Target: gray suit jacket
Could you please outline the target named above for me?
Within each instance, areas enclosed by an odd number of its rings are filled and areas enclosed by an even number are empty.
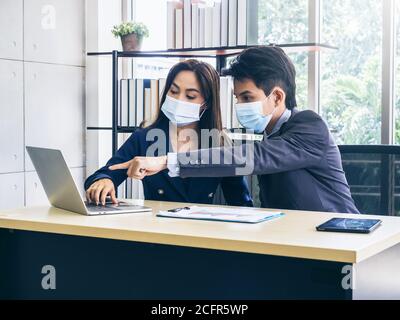
[[[359,213],[351,196],[349,187],[342,166],[340,152],[332,137],[326,124],[320,116],[314,112],[293,110],[291,118],[271,137],[264,136],[263,141],[250,144],[243,144],[239,146],[199,150],[186,154],[177,154],[181,177],[216,177],[258,175],[262,207],[269,208],[332,212],[343,213]]]

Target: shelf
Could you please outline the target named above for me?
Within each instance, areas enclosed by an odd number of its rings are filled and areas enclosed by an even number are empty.
[[[158,58],[165,57],[207,57],[214,58],[217,56],[221,56],[225,57],[237,55],[245,49],[252,47],[261,47],[259,46],[238,46],[234,47],[201,48],[191,49],[193,48],[185,49],[162,50],[152,51],[118,51],[118,57],[160,57]],[[337,50],[338,48],[330,45],[317,43],[295,43],[293,44],[286,44],[276,45],[272,44],[269,46],[277,46],[283,48],[287,53],[298,52],[312,52],[326,50]],[[111,56],[113,52],[88,52],[87,56]]]
[[[132,133],[138,130],[140,128],[138,127],[124,127],[118,126],[117,131],[119,133]],[[85,129],[90,130],[106,130],[104,131],[110,130],[110,131],[114,128],[110,127],[88,127]]]
[[[207,58],[216,58],[216,71],[221,74],[227,63],[227,57],[239,55],[244,50],[253,47],[263,47],[266,45],[253,45],[251,46],[219,47],[205,48],[190,48],[167,50],[145,51],[126,51],[128,52],[114,50],[109,52],[88,52],[87,56],[107,57],[112,58],[112,127],[108,128],[102,127],[98,128],[94,127],[87,127],[87,130],[112,130],[112,154],[114,155],[118,148],[118,133],[132,133],[136,131],[138,127],[126,127],[118,126],[119,113],[118,108],[119,104],[118,99],[118,89],[119,83],[118,62],[119,58]],[[275,44],[269,44],[269,46],[277,46],[283,48],[287,53],[300,52],[312,52],[332,50],[336,50],[339,48],[326,44],[312,42],[309,43]],[[232,139],[247,140],[249,136],[233,134]],[[258,140],[260,137],[252,135],[249,140]]]
[[[245,129],[241,129],[237,128],[239,129],[224,129],[228,137],[229,137],[233,140],[248,141],[260,141],[263,139],[263,135],[257,134],[253,134],[245,133]],[[133,133],[140,129],[139,127],[124,127],[118,126],[117,131],[117,133]],[[111,131],[113,127],[87,127],[87,130],[107,130]],[[238,132],[241,131],[243,132]]]
[[[117,132],[120,133],[132,133],[140,129],[140,127],[120,127],[120,125],[117,129]]]

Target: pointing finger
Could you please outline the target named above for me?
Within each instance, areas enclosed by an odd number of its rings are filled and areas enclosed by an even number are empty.
[[[116,164],[109,167],[110,170],[115,170],[128,169],[130,165],[131,161],[128,161],[120,164]]]

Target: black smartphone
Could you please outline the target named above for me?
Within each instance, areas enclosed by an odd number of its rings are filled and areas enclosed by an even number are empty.
[[[338,218],[334,218],[316,227],[317,231],[334,232],[357,233],[362,233],[366,234],[370,233],[376,229],[376,228],[382,224],[382,221],[377,219],[360,219]]]

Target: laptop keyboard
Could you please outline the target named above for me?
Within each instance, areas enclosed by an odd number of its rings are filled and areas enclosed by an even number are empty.
[[[85,202],[86,206],[89,211],[95,211],[93,212],[103,211],[101,212],[108,211],[117,211],[122,210],[116,206],[108,205],[106,204],[104,207],[103,205],[89,204]]]
[[[95,212],[115,211],[117,211],[122,210],[116,207],[104,206],[99,206],[93,205],[95,206],[89,206],[86,208],[90,211]]]

